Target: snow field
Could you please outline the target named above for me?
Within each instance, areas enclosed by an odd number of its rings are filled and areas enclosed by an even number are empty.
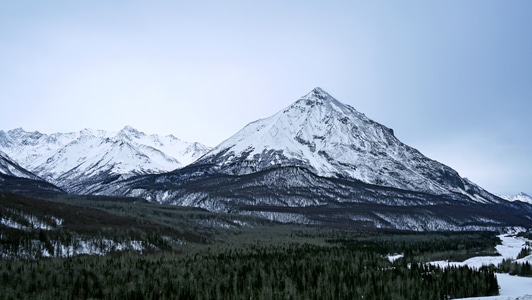
[[[501,245],[495,247],[501,256],[484,256],[474,257],[462,262],[435,261],[430,263],[443,267],[450,265],[461,266],[465,265],[476,268],[479,268],[484,265],[488,265],[492,264],[496,266],[505,258],[510,258],[515,259],[528,240],[524,238],[508,234],[499,235],[499,238],[503,241]],[[506,274],[497,273],[496,275],[500,288],[500,296],[484,297],[463,298],[470,300],[532,300],[532,278],[525,277],[513,276]],[[532,255],[523,258],[525,259],[532,260]]]

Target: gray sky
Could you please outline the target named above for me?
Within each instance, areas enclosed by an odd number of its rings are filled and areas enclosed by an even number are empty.
[[[532,0],[501,1],[227,1],[0,1],[0,97],[2,112],[0,129],[7,130],[18,127],[47,133],[75,131],[85,128],[118,130],[127,124],[147,133],[172,134],[186,141],[198,141],[213,147],[252,121],[269,116],[289,105],[316,86],[320,86],[340,101],[349,104],[376,121],[394,129],[397,137],[432,158],[451,166],[461,174],[494,193],[532,192],[532,123],[529,118],[532,110]]]

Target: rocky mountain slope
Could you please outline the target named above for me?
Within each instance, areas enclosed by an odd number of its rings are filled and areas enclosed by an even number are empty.
[[[10,176],[30,179],[39,180],[41,179],[34,174],[25,169],[10,159],[8,155],[0,151],[0,175]]]
[[[6,154],[0,151],[0,191],[40,196],[52,193],[64,193],[61,189],[43,180],[31,172],[30,172],[11,160]]]

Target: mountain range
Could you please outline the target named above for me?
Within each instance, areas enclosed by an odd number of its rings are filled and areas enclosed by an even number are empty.
[[[6,153],[12,160],[17,162],[20,166],[41,178],[60,187],[68,192],[76,194],[89,194],[96,193],[104,184],[109,184],[118,179],[141,174],[149,174],[166,172],[183,167],[207,152],[209,148],[199,143],[189,143],[172,136],[147,135],[131,127],[127,126],[118,132],[85,129],[79,132],[46,134],[38,132],[27,132],[19,128],[5,132],[0,130],[0,150]]]
[[[274,221],[329,225],[343,227],[374,227],[415,230],[495,230],[509,226],[530,226],[532,218],[532,205],[522,202],[510,202],[492,194],[460,175],[451,168],[427,157],[417,150],[399,141],[391,129],[370,119],[350,106],[343,104],[320,88],[316,88],[294,103],[270,117],[252,122],[234,135],[212,149],[197,143],[186,143],[172,136],[147,135],[128,126],[116,133],[92,130],[85,130],[75,133],[49,135],[17,129],[6,132],[0,131],[0,149],[14,162],[32,173],[70,193],[141,197],[156,203],[199,207],[218,212],[227,212],[265,217]]]

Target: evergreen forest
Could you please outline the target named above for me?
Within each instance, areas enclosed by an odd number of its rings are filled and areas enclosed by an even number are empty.
[[[64,197],[44,200],[10,194],[0,194],[0,217],[4,220],[0,227],[0,299],[448,299],[464,297],[498,295],[497,266],[474,269],[467,267],[438,267],[426,263],[435,260],[461,260],[480,255],[496,255],[494,247],[500,242],[495,232],[411,232],[357,228],[332,228],[277,223],[242,215],[216,214],[204,210],[157,205],[129,199],[105,199],[94,197]],[[95,252],[91,254],[75,253],[76,246],[90,245]],[[392,254],[403,254],[395,260],[388,259]]]

